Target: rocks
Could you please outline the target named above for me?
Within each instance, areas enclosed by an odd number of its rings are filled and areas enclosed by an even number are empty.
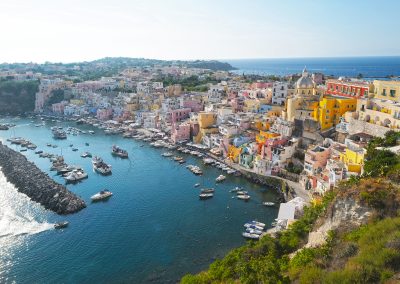
[[[15,185],[19,192],[26,194],[28,196],[34,201],[39,203],[47,209],[51,210],[59,214],[69,214],[77,212],[86,207],[85,202],[73,193],[68,190],[65,186],[57,183],[46,174],[39,169],[35,164],[27,160],[25,156],[15,151],[0,143],[0,167],[9,182]]]

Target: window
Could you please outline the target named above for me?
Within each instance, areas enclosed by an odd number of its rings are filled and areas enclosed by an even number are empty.
[[[390,95],[391,97],[395,97],[396,93],[396,90],[390,90]]]
[[[382,96],[386,96],[386,89],[383,89],[382,94]]]

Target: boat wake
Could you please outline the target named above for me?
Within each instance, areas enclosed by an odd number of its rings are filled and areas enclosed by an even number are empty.
[[[0,239],[9,236],[30,235],[35,234],[54,228],[54,225],[46,221],[48,213],[38,204],[30,200],[26,195],[19,193],[13,185],[7,181],[3,173],[0,170]]]

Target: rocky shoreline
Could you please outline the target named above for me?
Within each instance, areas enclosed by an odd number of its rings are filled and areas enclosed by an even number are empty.
[[[58,214],[62,215],[74,213],[79,211],[86,207],[86,205],[84,201],[73,193],[69,191],[66,187],[56,182],[43,172],[33,163],[27,160],[25,156],[11,149],[0,142],[0,164],[1,170],[4,174],[9,182],[15,185],[19,192],[24,193],[34,201],[39,203],[47,209],[53,211]]]

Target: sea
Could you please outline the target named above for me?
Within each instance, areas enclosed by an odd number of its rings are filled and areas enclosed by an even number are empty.
[[[109,135],[95,128],[70,122],[48,122],[42,127],[34,127],[41,121],[18,118],[0,119],[0,123],[15,123],[16,127],[0,132],[2,141],[18,152],[21,146],[9,144],[6,139],[12,137],[23,137],[30,140],[38,146],[37,150],[63,155],[68,164],[81,165],[89,174],[89,178],[77,184],[70,184],[66,187],[83,198],[89,206],[76,214],[61,216],[47,210],[16,190],[0,171],[0,283],[174,283],[187,273],[195,273],[205,269],[216,259],[221,258],[232,249],[243,245],[246,241],[242,236],[244,222],[255,219],[270,225],[277,216],[278,207],[266,207],[261,204],[265,201],[275,201],[278,197],[276,191],[270,187],[254,184],[241,177],[228,176],[224,182],[216,184],[214,178],[223,173],[220,169],[204,165],[201,159],[180,153],[188,162],[183,165],[160,155],[167,150],[150,147],[146,142]],[[102,176],[93,172],[90,158],[81,158],[80,154],[85,151],[100,156],[113,167],[113,173],[109,176]],[[73,126],[86,131],[94,130],[95,134],[69,135],[66,140],[53,140],[51,133],[51,126]],[[50,170],[51,162],[47,159],[38,157],[32,149],[21,153],[57,181],[64,184],[63,179]],[[213,199],[202,201],[198,199],[199,189],[194,187],[197,182],[203,187],[214,187],[216,191]],[[103,189],[109,189],[114,194],[107,202],[91,203],[89,197]],[[236,199],[230,190],[238,185],[249,192],[251,199],[247,202]],[[112,145],[117,145],[129,151],[129,159],[114,158],[110,152]],[[195,176],[186,168],[188,164],[199,165],[204,172],[203,176]],[[54,230],[54,223],[65,220],[70,222],[69,228]],[[56,144],[57,148],[47,147],[47,143]],[[74,153],[70,144],[79,149]]]
[[[355,77],[361,74],[365,79],[384,78],[388,76],[400,76],[400,56],[384,56],[372,57],[341,57],[319,58],[287,58],[265,59],[248,59],[222,60],[229,63],[238,70],[232,71],[238,74],[277,75],[282,76],[293,74],[301,73],[305,66],[310,73],[322,73],[326,75],[331,75],[337,77],[343,76],[350,77]]]

